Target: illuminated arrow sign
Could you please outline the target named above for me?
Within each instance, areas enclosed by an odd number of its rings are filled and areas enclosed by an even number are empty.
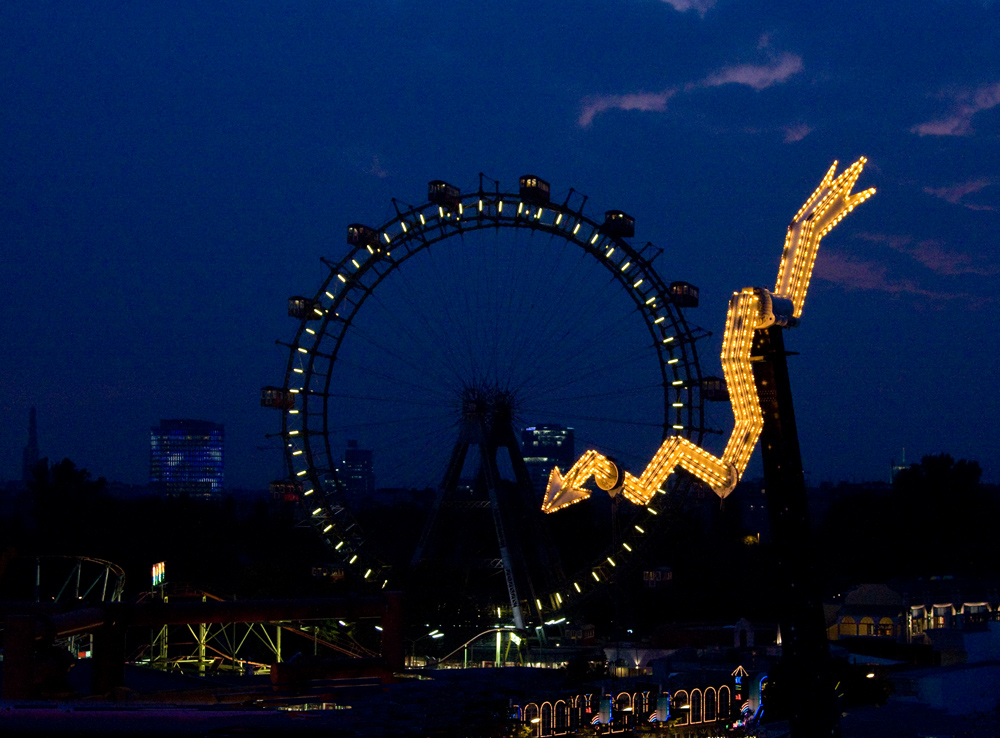
[[[774,293],[762,288],[745,288],[730,298],[721,356],[721,361],[736,423],[720,459],[685,438],[674,436],[666,439],[640,477],[622,471],[614,461],[593,450],[586,451],[564,475],[557,467],[551,471],[542,508],[547,514],[590,497],[590,491],[584,485],[593,477],[598,487],[614,496],[620,492],[634,504],[646,505],[678,465],[708,484],[719,497],[724,498],[733,490],[743,473],[763,429],[763,416],[754,380],[750,358],[754,332],[774,325],[793,326],[800,317],[821,239],[851,211],[874,194],[874,188],[851,194],[866,161],[863,157],[835,178],[837,162],[832,165],[817,188],[794,217],[787,232]]]

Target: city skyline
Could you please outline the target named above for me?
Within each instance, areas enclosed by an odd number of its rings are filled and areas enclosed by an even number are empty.
[[[531,448],[530,438],[539,430],[560,436],[568,433],[569,451],[573,450],[572,438],[574,429],[554,424],[541,424],[537,426],[516,428],[522,450],[532,475],[532,481],[542,495],[554,457],[530,457],[536,450]],[[342,450],[345,458],[353,455],[353,461],[342,460],[338,462],[338,475],[348,469],[344,482],[349,492],[361,479],[374,480],[378,466],[370,449],[359,449],[357,440],[349,439]],[[38,453],[37,431],[34,408],[31,409],[26,442],[22,449],[22,481],[27,483],[29,470],[42,460],[54,465],[63,459]],[[853,484],[879,483],[891,480],[898,472],[920,464],[920,459],[908,458],[903,447],[898,458],[894,457],[888,461],[885,476],[867,479],[849,478],[824,480],[824,484],[836,483]],[[155,484],[148,472],[143,482],[128,482],[115,477],[104,477],[108,482],[129,484],[136,488]],[[222,490],[247,489],[265,490],[273,482],[280,481],[283,477],[269,480],[254,487],[236,487],[232,485],[223,485]],[[225,424],[218,424],[208,421],[182,420],[166,421],[160,423],[192,423],[223,428]],[[568,469],[575,457],[561,449],[559,454]],[[396,488],[390,485],[382,486],[364,480],[363,485],[372,490]],[[743,482],[755,483],[763,480],[762,476],[747,476]],[[81,463],[76,459],[69,459],[79,468],[89,471],[86,463]],[[17,482],[16,478],[0,478],[0,483]],[[544,473],[536,477],[534,471],[535,467],[544,468]],[[222,447],[226,448],[223,432]],[[427,487],[434,487],[437,483],[430,483]],[[979,463],[975,458],[967,460]],[[358,496],[357,490],[350,493]],[[554,451],[554,445],[548,451]]]
[[[860,3],[787,12],[761,4],[654,2],[590,2],[572,12],[517,5],[502,16],[444,5],[428,10],[390,1],[349,8],[306,5],[287,13],[261,3],[126,9],[99,3],[72,14],[57,6],[0,9],[0,27],[11,41],[0,53],[9,101],[1,112],[0,263],[8,276],[1,300],[6,361],[0,364],[0,479],[19,478],[29,407],[37,406],[40,456],[71,459],[97,476],[137,483],[146,475],[144,430],[162,417],[207,417],[225,424],[233,487],[261,487],[285,474],[281,451],[265,438],[278,421],[256,401],[261,385],[280,383],[286,356],[273,342],[290,340],[296,327],[285,311],[288,296],[312,294],[327,272],[318,258],[340,259],[348,223],[380,224],[392,217],[392,199],[423,203],[428,181],[441,178],[469,192],[482,171],[511,188],[529,171],[552,183],[554,197],[576,187],[597,210],[620,208],[636,218],[636,246],[649,241],[663,250],[654,263],[666,280],[685,280],[701,288],[701,306],[687,315],[714,336],[698,344],[703,372],[717,375],[723,306],[731,293],[747,285],[770,286],[787,222],[835,158],[844,166],[864,154],[870,160],[860,184],[880,192],[823,242],[803,326],[788,333],[792,390],[809,482],[885,479],[891,460],[940,453],[979,461],[986,482],[1000,482],[1000,452],[984,422],[1000,410],[993,365],[1000,349],[994,325],[1000,220],[1000,6],[978,2],[885,8]],[[713,408],[713,426],[730,427],[728,408]]]

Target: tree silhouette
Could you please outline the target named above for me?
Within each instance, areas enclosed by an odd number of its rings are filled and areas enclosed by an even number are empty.
[[[993,528],[1000,509],[997,498],[980,485],[981,469],[977,461],[955,460],[947,454],[925,456],[919,463],[897,473],[891,491],[887,493],[871,489],[844,496],[832,503],[821,533],[826,560],[833,580],[845,584],[867,581],[883,581],[895,577],[916,577],[946,574],[987,575],[998,573],[998,566],[990,552]]]

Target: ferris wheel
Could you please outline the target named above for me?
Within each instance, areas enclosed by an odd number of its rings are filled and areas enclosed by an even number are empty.
[[[261,405],[279,410],[288,477],[281,482],[287,495],[300,499],[305,513],[349,578],[379,588],[392,587],[396,576],[355,515],[342,453],[350,441],[372,450],[380,487],[438,487],[438,502],[451,477],[450,495],[466,495],[457,505],[491,507],[500,549],[494,568],[504,571],[515,620],[543,620],[627,570],[662,522],[665,500],[694,483],[685,473],[672,475],[646,507],[632,509],[599,549],[572,557],[573,567],[543,583],[518,581],[514,571],[525,552],[508,550],[531,538],[511,529],[543,515],[537,505],[514,516],[497,510],[504,492],[495,486],[477,502],[462,461],[469,442],[489,446],[491,473],[523,480],[523,455],[512,440],[517,428],[550,424],[575,430],[577,441],[623,460],[644,458],[668,436],[676,434],[700,444],[706,432],[704,401],[711,398],[710,378],[702,378],[695,343],[707,333],[689,324],[683,311],[698,305],[698,289],[687,282],[663,280],[652,264],[662,252],[650,243],[634,246],[635,220],[622,210],[608,210],[596,219],[584,213],[588,198],[572,189],[554,199],[549,183],[533,175],[521,176],[517,191],[502,191],[499,183],[480,175],[478,186],[465,191],[440,180],[429,182],[427,201],[414,207],[395,200],[382,226],[348,225],[346,254],[337,261],[322,260],[325,273],[315,294],[289,298],[289,315],[298,321],[282,385],[262,388]]]

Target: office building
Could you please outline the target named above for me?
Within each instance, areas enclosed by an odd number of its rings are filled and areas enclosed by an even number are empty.
[[[525,428],[521,436],[522,454],[532,480],[532,484],[537,494],[543,495],[552,469],[556,465],[565,473],[575,461],[574,429],[552,424],[554,425],[541,425]]]
[[[365,449],[359,449],[357,440],[348,440],[342,462],[338,469],[338,474],[347,494],[354,498],[369,498],[373,495],[375,488],[375,480],[373,466],[373,451]]]
[[[211,496],[221,494],[224,482],[224,425],[209,422],[186,419],[162,420],[159,425],[151,428],[150,457],[150,483],[156,488],[167,495]]]

